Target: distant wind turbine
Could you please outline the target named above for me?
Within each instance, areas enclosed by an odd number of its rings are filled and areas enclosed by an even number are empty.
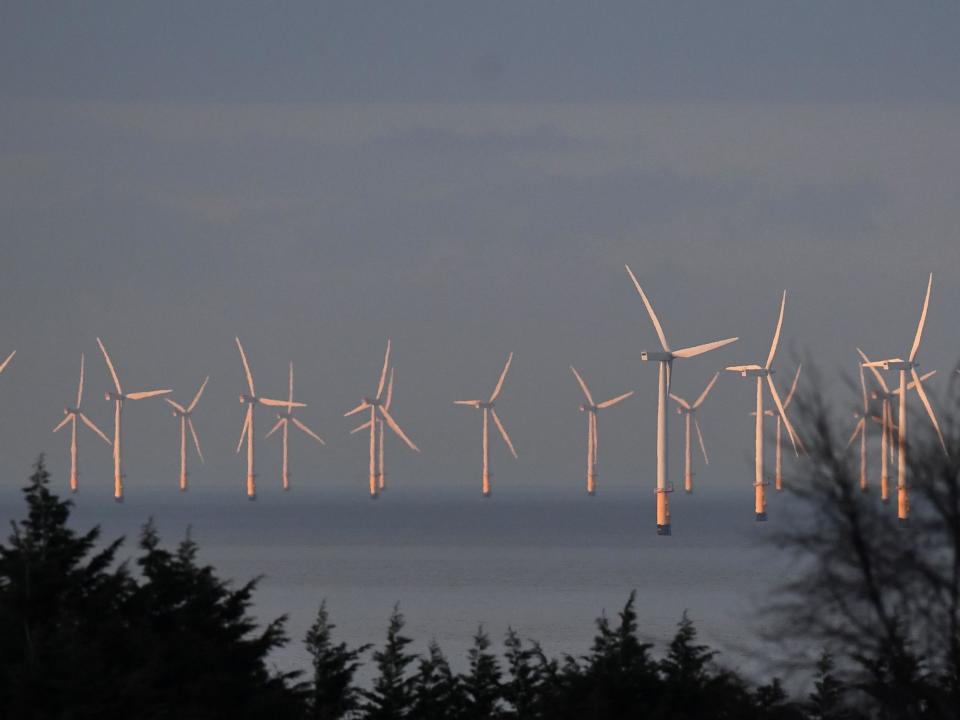
[[[769,390],[796,453],[801,442],[787,416],[786,411],[772,378],[775,371],[772,366],[780,338],[785,308],[786,291],[784,291],[781,302],[779,316],[770,350],[763,366],[755,364],[726,367],[728,371],[739,373],[743,377],[752,377],[756,379],[755,438],[755,513],[757,522],[767,520],[766,509],[765,486],[763,470],[763,419],[764,415],[763,396],[763,380],[766,379]]]
[[[668,483],[668,425],[666,419],[666,406],[671,384],[672,366],[675,359],[693,357],[719,348],[734,342],[739,338],[735,337],[672,351],[662,327],[647,297],[629,266],[625,267],[645,306],[661,344],[662,351],[653,352],[641,351],[641,358],[643,362],[655,361],[659,363],[657,423],[657,533],[661,535],[671,535],[671,530],[668,494],[674,490]]]
[[[345,417],[370,409],[369,430],[369,492],[372,499],[378,497],[377,478],[377,422],[379,418],[385,421],[392,431],[409,447],[416,452],[420,452],[419,448],[403,431],[392,416],[384,399],[391,344],[388,338],[383,365],[375,397],[363,397],[359,405],[345,413]]]
[[[763,414],[767,417],[776,418],[775,451],[775,488],[777,492],[781,492],[783,488],[782,479],[782,421],[778,413],[776,413],[771,409],[766,409]],[[783,407],[785,411],[789,408],[795,394],[802,368],[802,364],[799,364],[795,373],[790,389],[786,398],[783,403]],[[755,411],[751,411],[750,415],[755,416]]]
[[[77,422],[78,418],[108,445],[112,444],[109,439],[81,410],[84,381],[84,357],[81,353],[80,374],[75,406],[64,408],[64,417],[58,425],[52,431],[57,432],[65,426],[68,422],[72,424],[71,431],[70,457],[71,461],[70,476],[70,488],[72,492],[76,492],[78,488],[78,466]]]
[[[488,401],[476,400],[462,400],[454,401],[454,404],[471,406],[483,410],[482,437],[482,493],[484,497],[489,497],[491,490],[491,477],[489,455],[489,420],[491,416],[505,443],[514,457],[518,457],[513,444],[494,408],[495,401],[501,392],[505,379],[513,359],[512,351],[508,357],[497,383]]]
[[[898,441],[897,445],[898,473],[898,518],[905,522],[909,516],[909,503],[906,475],[907,415],[906,409],[907,393],[907,373],[911,375],[915,384],[915,389],[923,404],[945,453],[947,452],[946,445],[935,414],[924,389],[921,378],[917,372],[918,363],[916,359],[927,314],[932,287],[933,275],[930,272],[925,298],[913,343],[906,360],[894,358],[866,363],[868,367],[899,371]]]
[[[238,453],[246,440],[247,448],[247,465],[246,488],[248,500],[255,500],[256,496],[254,464],[254,409],[257,404],[273,407],[305,407],[305,403],[272,399],[261,397],[256,394],[253,377],[242,345],[237,337],[236,342],[241,358],[248,386],[249,394],[241,394],[239,398],[241,403],[246,405],[245,420],[236,452]]]
[[[179,487],[181,491],[187,491],[187,450],[186,433],[188,428],[196,450],[202,464],[204,459],[194,425],[192,421],[192,414],[204,391],[210,377],[207,376],[192,400],[186,407],[168,398],[163,398],[173,409],[173,416],[178,418],[180,433],[180,468]]]
[[[385,424],[383,420],[378,418],[376,421],[377,431],[377,475],[378,483],[377,488],[378,492],[382,492],[386,489],[385,474],[384,428]],[[395,373],[391,367],[388,380],[384,404],[385,409],[389,412],[392,402]],[[364,423],[350,431],[354,434],[370,428],[370,420],[368,420]]]
[[[880,389],[874,392],[874,396],[880,399],[881,403],[881,501],[885,503],[889,502],[889,464],[893,462],[893,436],[892,401],[896,396],[890,389],[884,378],[877,368],[871,365],[869,359],[861,349],[856,349],[862,360],[861,369],[865,367],[869,369],[875,378]]]
[[[114,366],[101,339],[97,337],[97,342],[103,355],[114,383],[116,393],[108,390],[105,394],[105,400],[113,402],[115,411],[114,422],[113,456],[114,460],[114,497],[117,502],[122,502],[123,496],[123,480],[121,450],[121,425],[123,404],[127,400],[139,400],[168,394],[172,391],[168,389],[143,391],[131,393],[124,393]]]
[[[292,361],[289,365],[289,383],[288,400],[285,410],[277,414],[278,421],[264,438],[269,438],[273,433],[282,428],[282,484],[284,491],[289,490],[288,455],[288,430],[291,422],[299,429],[322,445],[326,444],[324,440],[292,414],[294,405],[293,398],[294,373]]]
[[[571,365],[570,369],[573,373],[583,392],[587,402],[579,406],[579,410],[587,414],[588,424],[587,455],[587,493],[594,496],[598,462],[598,415],[599,411],[613,406],[633,395],[634,390],[599,403],[595,403],[586,383],[575,368]]]
[[[677,412],[684,417],[685,427],[685,446],[684,455],[685,461],[684,488],[687,493],[693,493],[692,477],[691,423],[695,428],[700,447],[705,463],[710,464],[705,446],[701,429],[696,415],[697,411],[704,401],[719,377],[718,371],[692,405],[674,393],[670,393],[670,397],[678,404]]]

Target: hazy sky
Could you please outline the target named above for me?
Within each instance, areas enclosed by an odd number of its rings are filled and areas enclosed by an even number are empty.
[[[291,448],[293,483],[364,488],[366,447],[341,414],[374,388],[386,338],[392,337],[398,375],[394,415],[424,451],[416,458],[392,440],[387,451],[393,483],[479,487],[480,414],[450,402],[489,394],[508,351],[517,355],[499,406],[521,456],[515,463],[494,439],[495,486],[581,486],[587,433],[569,363],[580,369],[598,397],[638,389],[636,397],[600,417],[600,485],[634,483],[652,498],[656,368],[639,363],[640,349],[655,349],[656,337],[622,265],[628,261],[642,280],[675,346],[740,335],[740,343],[677,367],[674,390],[690,398],[722,364],[761,361],[768,348],[781,289],[789,289],[779,384],[793,371],[792,351],[811,354],[826,373],[855,372],[855,345],[878,357],[904,353],[912,338],[928,271],[936,276],[921,364],[946,371],[958,359],[960,287],[960,7],[955,3],[341,3],[6,3],[0,13],[0,353],[19,352],[0,380],[0,467],[8,493],[21,482],[34,455],[43,449],[64,486],[68,437],[49,434],[75,390],[80,352],[88,357],[87,411],[106,431],[111,423],[106,372],[93,338],[103,337],[129,390],[171,385],[185,401],[209,372],[211,383],[195,417],[208,465],[193,461],[193,482],[243,494],[244,459],[233,453],[242,422],[242,371],[232,338],[242,336],[262,393],[282,394],[288,360],[296,364],[302,418],[330,442],[324,449],[296,433]],[[697,481],[751,490],[751,385],[735,376],[723,376],[701,417],[713,462]],[[127,490],[176,487],[178,425],[159,401],[127,406]],[[81,484],[91,492],[110,493],[109,450],[86,432],[81,439]],[[279,492],[277,441],[258,442],[261,491]],[[679,481],[680,420],[673,413],[673,480]],[[258,413],[261,437],[273,414]]]

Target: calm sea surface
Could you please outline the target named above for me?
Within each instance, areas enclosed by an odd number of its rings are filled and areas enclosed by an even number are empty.
[[[382,642],[391,607],[398,602],[419,651],[434,637],[458,669],[463,667],[472,635],[481,622],[498,645],[509,625],[526,638],[538,639],[550,655],[584,653],[594,635],[594,620],[603,610],[614,617],[632,589],[637,589],[641,633],[662,646],[669,639],[682,612],[688,609],[705,640],[724,650],[725,662],[748,671],[753,663],[737,649],[750,641],[757,610],[789,567],[769,544],[769,536],[788,509],[789,496],[770,497],[770,523],[755,523],[752,510],[752,487],[737,492],[708,490],[672,495],[673,537],[655,536],[653,492],[614,488],[590,497],[580,493],[544,494],[504,490],[487,499],[468,491],[392,488],[374,502],[362,492],[264,492],[256,502],[212,490],[130,497],[120,506],[106,498],[77,494],[73,523],[80,530],[99,522],[107,540],[126,534],[128,541],[120,556],[129,558],[140,525],[152,514],[166,545],[181,539],[188,525],[201,550],[201,560],[214,565],[221,575],[239,582],[262,574],[255,610],[261,620],[289,614],[288,631],[294,640],[274,658],[283,669],[306,668],[308,659],[301,641],[321,600],[325,598],[339,637],[353,644]],[[5,518],[22,517],[24,506],[7,492],[0,510]]]

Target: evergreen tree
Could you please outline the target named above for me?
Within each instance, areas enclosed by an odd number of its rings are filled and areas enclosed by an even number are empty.
[[[364,692],[367,701],[364,707],[364,717],[370,720],[401,720],[409,716],[412,703],[412,689],[413,679],[408,672],[409,667],[417,658],[416,654],[407,653],[405,647],[410,644],[411,639],[401,634],[406,621],[395,605],[389,621],[386,644],[383,649],[375,652],[373,657],[379,673],[374,681],[372,690]]]
[[[463,679],[466,702],[463,717],[467,720],[485,720],[499,717],[501,692],[499,664],[495,656],[489,652],[490,640],[481,625],[473,637],[474,643],[468,653],[469,663],[469,671]]]
[[[460,679],[452,672],[447,660],[436,641],[432,641],[429,646],[427,657],[421,658],[418,670],[413,683],[413,699],[411,717],[417,720],[449,720],[460,717],[464,706],[464,701]]]
[[[509,628],[505,640],[507,668],[510,678],[504,683],[502,691],[504,699],[511,709],[507,717],[534,720],[544,717],[544,693],[550,691],[547,686],[548,678],[553,677],[554,673],[550,673],[548,668],[544,667],[542,651],[535,644],[532,649],[525,647],[519,636],[513,628]]]
[[[359,706],[359,691],[353,684],[353,677],[360,666],[359,657],[371,647],[367,644],[352,650],[343,642],[335,644],[332,640],[332,631],[336,626],[329,621],[325,599],[320,605],[316,619],[306,635],[305,642],[312,659],[313,675],[313,684],[310,702],[310,716],[316,720],[338,720],[352,716]]]
[[[809,695],[808,712],[810,720],[847,720],[856,716],[846,706],[845,698],[846,687],[834,674],[834,661],[832,655],[825,650],[821,655],[816,665],[816,674],[814,680],[814,691]]]

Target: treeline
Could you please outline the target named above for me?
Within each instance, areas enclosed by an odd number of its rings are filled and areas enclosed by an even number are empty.
[[[465,672],[454,672],[436,642],[423,654],[413,653],[400,610],[393,610],[382,646],[353,646],[339,638],[323,603],[304,641],[313,663],[305,672],[280,672],[271,665],[270,653],[288,643],[283,616],[261,627],[250,615],[256,579],[236,587],[197,561],[197,545],[188,537],[173,551],[163,549],[152,523],[142,529],[135,571],[125,562],[116,562],[121,539],[102,546],[97,527],[81,535],[68,526],[71,504],[50,491],[48,474],[40,458],[24,491],[28,513],[0,548],[0,718],[291,718],[387,720],[571,719],[696,718],[778,719],[957,718],[960,707],[958,608],[960,604],[960,486],[954,465],[928,468],[945,521],[928,512],[910,534],[881,524],[876,499],[856,492],[853,474],[838,453],[829,464],[824,454],[799,498],[822,512],[813,528],[785,533],[781,541],[798,552],[813,549],[784,590],[773,625],[798,648],[815,649],[807,690],[791,698],[775,676],[757,683],[722,665],[714,650],[698,641],[694,625],[684,614],[668,647],[658,649],[640,639],[633,594],[616,618],[599,617],[591,648],[582,656],[547,657],[538,644],[508,631],[502,652],[495,652],[484,629],[477,629]],[[921,562],[921,573],[898,573],[892,563]],[[931,548],[924,538],[940,543],[926,558],[898,553]],[[374,679],[361,687],[355,677],[364,664]],[[814,453],[828,450],[812,438],[807,440]],[[897,600],[911,589],[911,606]]]

